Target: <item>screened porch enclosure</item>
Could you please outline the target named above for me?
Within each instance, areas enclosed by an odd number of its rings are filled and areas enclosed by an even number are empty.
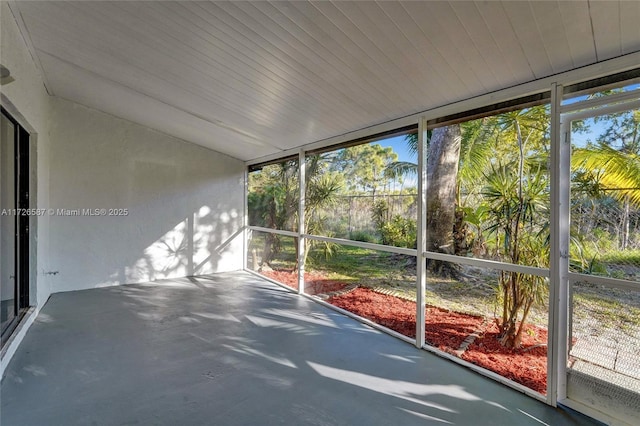
[[[0,1],[0,134],[0,317],[1,424],[427,424],[640,424],[640,2],[619,0],[471,1]]]
[[[603,88],[596,85],[587,90],[556,85],[533,101],[531,97],[473,117],[437,120],[424,116],[415,130],[375,136],[356,145],[350,143],[264,164],[250,165],[248,176],[248,208],[247,269],[383,330],[396,337],[461,364],[552,405],[563,404],[607,421],[633,422],[640,414],[639,317],[640,239],[640,111],[640,91],[636,82],[623,81]],[[413,156],[398,159],[395,150],[404,143]]]

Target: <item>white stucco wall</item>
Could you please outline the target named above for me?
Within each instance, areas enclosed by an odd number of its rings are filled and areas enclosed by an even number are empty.
[[[0,87],[2,105],[31,135],[31,207],[54,211],[30,220],[31,237],[30,294],[33,310],[3,350],[0,366],[1,375],[39,310],[53,292],[72,290],[242,269],[242,256],[243,162],[118,118],[48,95],[43,79],[8,3],[0,2],[0,63],[8,68],[15,80]],[[102,209],[128,209],[127,216],[82,216],[64,216],[57,209]]]
[[[1,39],[0,62],[10,70],[15,81],[1,87],[3,104],[30,133],[33,149],[32,207],[60,209],[128,209],[128,216],[67,216],[47,214],[38,218],[34,225],[32,303],[41,306],[53,292],[242,269],[242,240],[238,234],[242,223],[243,195],[243,165],[240,161],[118,118],[48,95],[43,80],[22,36],[9,5],[1,1]]]
[[[49,134],[50,100],[39,72],[33,60],[7,2],[0,2],[0,62],[9,69],[15,81],[0,87],[3,105],[31,135],[31,208],[49,206],[49,164],[50,142]],[[31,220],[32,237],[30,279],[31,283],[30,294],[32,304],[41,307],[51,294],[51,282],[49,273],[49,239],[50,221],[47,216]]]
[[[50,207],[57,211],[51,218],[51,266],[60,273],[52,277],[54,292],[72,290],[242,269],[242,240],[240,235],[243,205],[243,165],[241,161],[95,110],[56,97],[52,101],[51,137],[53,141],[51,153]],[[87,216],[84,209],[128,209],[125,216]]]

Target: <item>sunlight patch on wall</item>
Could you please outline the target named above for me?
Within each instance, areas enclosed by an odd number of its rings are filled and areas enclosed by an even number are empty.
[[[237,211],[216,213],[211,207],[206,205],[199,208],[193,213],[186,217],[145,249],[142,256],[130,267],[125,268],[125,277],[128,282],[137,282],[215,273],[224,262],[229,243],[232,239],[239,238],[234,222],[237,215]]]

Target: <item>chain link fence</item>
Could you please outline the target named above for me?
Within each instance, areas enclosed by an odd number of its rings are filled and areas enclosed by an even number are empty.
[[[316,220],[321,219],[326,233],[338,238],[344,238],[363,241],[374,242],[379,238],[376,222],[376,215],[380,214],[383,221],[388,223],[395,215],[417,221],[417,194],[399,195],[382,194],[384,195],[352,195],[340,196],[333,206],[314,213]]]
[[[610,199],[596,201],[586,200],[574,201],[571,213],[572,259],[571,269],[575,272],[606,276],[640,282],[640,208]]]
[[[618,417],[625,419],[638,418],[640,414],[640,304],[640,288],[635,284],[640,282],[640,208],[627,201],[606,197],[590,198],[578,193],[572,198],[571,217],[571,271],[585,274],[603,276],[628,281],[627,285],[617,287],[589,282],[585,279],[571,284],[569,351],[567,385],[568,394],[572,400],[580,401],[603,411],[616,412]]]

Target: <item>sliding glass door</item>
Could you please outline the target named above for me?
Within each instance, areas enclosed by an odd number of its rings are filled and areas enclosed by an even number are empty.
[[[29,204],[28,195],[29,160],[28,155],[28,134],[3,108],[2,113],[0,131],[0,309],[2,345],[5,343],[29,304],[28,289],[28,255],[29,251],[28,246],[28,217],[23,210],[28,209]]]

